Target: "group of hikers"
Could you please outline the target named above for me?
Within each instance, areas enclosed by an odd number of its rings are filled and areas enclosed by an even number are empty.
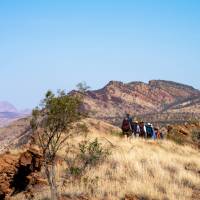
[[[142,121],[133,121],[132,117],[128,114],[127,113],[124,119],[123,118],[122,127],[121,126],[123,134],[124,135],[128,137],[130,137],[132,136],[146,138],[159,139],[163,139],[163,135],[159,130],[158,128],[154,128],[152,124],[150,123],[145,123]]]

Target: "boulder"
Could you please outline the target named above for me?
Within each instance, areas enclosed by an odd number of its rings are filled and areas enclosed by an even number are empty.
[[[20,154],[16,155],[15,155],[8,153],[1,155],[0,156],[0,199],[5,199],[10,196],[26,190],[29,186],[36,184],[41,181],[41,178],[36,174],[41,170],[42,164],[42,156],[36,151],[32,149],[30,149]]]

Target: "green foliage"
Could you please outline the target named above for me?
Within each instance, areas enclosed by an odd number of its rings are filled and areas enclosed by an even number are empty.
[[[57,153],[62,147],[68,138],[69,139],[72,134],[74,134],[73,129],[79,130],[74,128],[74,123],[79,121],[83,116],[80,111],[82,103],[79,96],[66,95],[64,91],[58,90],[57,96],[52,92],[47,90],[45,97],[42,101],[40,106],[33,110],[32,115],[32,119],[30,123],[33,131],[37,136],[36,142],[41,149],[43,155],[45,171],[47,177],[51,192],[51,199],[55,200],[59,199],[59,196],[57,188],[55,170],[55,160]]]
[[[84,184],[85,188],[89,188],[87,189],[89,190],[91,194],[95,193],[95,188],[97,188],[98,187],[99,177],[97,176],[93,178],[94,177],[85,176],[83,179]]]
[[[195,129],[192,133],[192,140],[196,143],[200,145],[200,129]]]
[[[82,132],[80,133],[85,134],[86,137],[88,135],[86,134],[90,131],[89,130],[86,124],[84,123],[78,123],[76,127],[77,132]]]
[[[111,131],[111,135],[119,137],[122,137],[123,136],[123,132],[121,131]]]
[[[167,135],[167,139],[169,139],[173,141],[177,144],[182,145],[184,144],[184,140],[182,136],[178,133],[178,130],[174,129],[170,130],[170,131]]]
[[[184,143],[183,138],[182,140],[181,136],[174,136],[170,138],[176,143],[180,145],[183,145]]]
[[[86,127],[79,124],[79,127],[75,127],[74,123],[79,121],[84,116],[81,112],[82,98],[81,96],[66,95],[65,91],[59,90],[57,96],[52,92],[48,90],[46,94],[39,107],[33,110],[32,115],[32,119],[30,124],[34,133],[37,135],[36,143],[38,144],[42,151],[44,162],[45,171],[51,191],[51,199],[54,200],[60,199],[59,198],[56,181],[55,160],[57,152],[61,149],[63,145],[69,137],[76,132],[82,130],[86,131]],[[75,169],[72,173],[77,173]],[[75,132],[71,131],[74,130]]]
[[[88,90],[90,89],[90,85],[89,87],[86,82],[80,82],[82,83],[78,83],[76,86],[79,92],[84,93]]]
[[[58,95],[57,97],[50,91],[48,91],[45,98],[42,103],[42,109],[45,109],[45,114],[47,117],[44,124],[46,128],[50,129],[50,131],[65,131],[71,123],[79,120],[80,118],[80,114],[79,109],[81,102],[79,98],[77,97],[71,96],[67,96],[64,91],[58,91]]]
[[[73,167],[73,166],[69,168],[70,172],[71,175],[74,176],[79,176],[82,172],[82,170],[78,167]]]
[[[163,109],[167,108],[168,104],[166,100],[163,99],[161,102],[161,105]]]
[[[65,160],[67,164],[68,168],[68,180],[70,176],[72,179],[76,179],[81,177],[86,173],[87,169],[91,169],[91,168],[96,166],[100,163],[101,163],[110,155],[110,151],[107,149],[103,147],[101,143],[99,143],[98,139],[93,140],[95,141],[84,141],[81,143],[79,145],[78,151],[76,151],[74,146],[68,146],[67,154]],[[71,149],[73,149],[74,147],[74,151],[72,153]],[[68,156],[71,155],[71,157]],[[72,155],[73,153],[73,157]]]
[[[49,90],[45,96],[40,106],[33,110],[32,115],[31,126],[33,130],[38,134],[39,141],[38,142],[39,146],[42,148],[43,154],[46,160],[48,157],[48,162],[53,162],[54,159],[57,152],[65,141],[70,135],[70,129],[72,129],[73,123],[79,121],[82,116],[80,112],[81,101],[79,97],[74,96],[70,96],[66,95],[64,91],[59,91],[57,96]],[[41,131],[36,131],[39,129]]]
[[[109,153],[108,150],[104,150],[104,149],[101,144],[100,142],[99,144],[97,137],[94,141],[90,142],[85,142],[81,144],[79,144],[80,152],[80,158],[84,164],[84,166],[94,166],[98,164],[98,162],[102,161]]]
[[[199,124],[199,119],[194,117],[190,119],[189,122],[191,124],[196,124],[194,125]]]

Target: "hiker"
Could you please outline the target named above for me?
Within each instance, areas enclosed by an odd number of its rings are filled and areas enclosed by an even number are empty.
[[[140,137],[147,138],[147,134],[146,127],[143,121],[142,120],[139,124],[140,130]]]
[[[124,135],[128,137],[130,137],[132,132],[132,119],[129,114],[126,114],[126,116],[123,121],[122,124],[122,128],[121,126],[123,134]]]
[[[156,135],[154,129],[153,130],[153,125],[151,123],[147,123],[146,127],[147,137],[148,138],[156,139]]]
[[[158,129],[158,128],[153,129],[155,130],[156,138],[159,139],[160,139],[160,133]]]
[[[155,128],[155,132],[157,140],[158,139],[163,139],[163,135],[162,132],[160,132],[158,128]]]
[[[134,121],[132,124],[132,127],[133,135],[136,137],[140,135],[140,127],[138,121]]]

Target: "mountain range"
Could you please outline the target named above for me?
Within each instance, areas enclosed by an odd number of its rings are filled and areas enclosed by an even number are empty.
[[[28,110],[24,110],[20,111],[15,108],[16,107],[11,104],[11,103],[4,101],[0,101],[0,127],[4,126],[15,120],[25,117],[31,113],[31,111],[27,109]]]
[[[168,117],[172,122],[174,117],[174,119],[181,118],[181,120],[185,120],[197,117],[199,117],[200,113],[200,92],[199,90],[187,85],[170,81],[160,80],[152,80],[147,83],[139,82],[135,82],[125,83],[117,81],[110,81],[106,86],[101,89],[92,91],[87,91],[84,95],[84,109],[90,112],[90,116],[95,118],[109,121],[115,123],[117,119],[121,119],[125,114],[125,113],[129,113],[133,116],[140,118],[144,118],[144,121],[148,116],[151,120],[156,116],[156,118],[161,118],[165,116],[163,120],[166,121]],[[72,91],[71,94],[77,93],[77,91]]]
[[[197,119],[200,119],[200,90],[194,88],[194,87],[175,82],[163,80],[152,80],[147,83],[135,81],[137,82],[124,83],[119,81],[111,81],[101,89],[95,90],[89,90],[84,93],[84,109],[89,113],[90,117],[110,122],[115,125],[119,125],[125,113],[129,113],[137,119],[141,119],[145,121],[149,121],[160,124],[167,123],[174,123]],[[12,121],[26,116],[30,114],[31,110],[18,111],[11,103],[0,101],[0,126],[6,125]],[[68,94],[73,95],[79,92],[74,90]]]

